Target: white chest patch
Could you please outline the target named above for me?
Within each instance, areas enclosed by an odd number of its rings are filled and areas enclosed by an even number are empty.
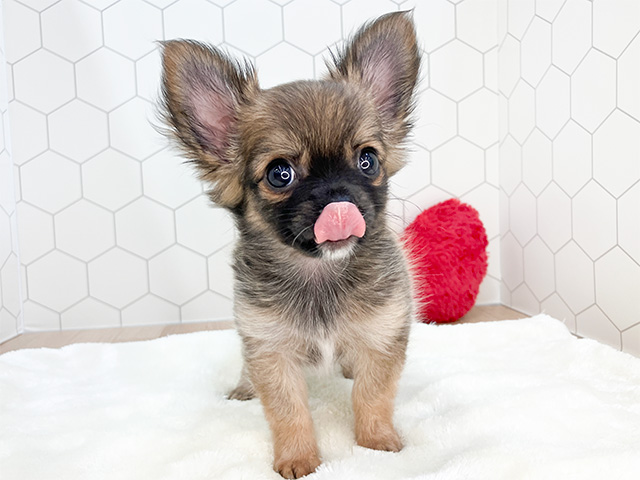
[[[317,342],[316,344],[320,355],[320,359],[316,367],[319,373],[327,374],[332,372],[334,367],[335,355],[335,342],[331,339],[324,339]]]

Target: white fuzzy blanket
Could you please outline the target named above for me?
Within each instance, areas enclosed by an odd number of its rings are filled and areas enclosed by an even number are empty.
[[[589,340],[574,339],[560,322],[544,315],[525,320],[452,326],[414,325],[407,362],[397,396],[395,422],[406,446],[399,454],[379,452],[355,446],[350,398],[351,381],[337,376],[310,378],[310,402],[324,464],[308,479],[510,479],[640,479],[640,360]],[[1,480],[190,479],[279,479],[271,469],[272,451],[269,431],[258,400],[243,402],[225,400],[225,393],[235,385],[240,369],[239,339],[233,331],[192,333],[137,343],[73,345],[62,349],[23,350],[0,355],[0,476]]]

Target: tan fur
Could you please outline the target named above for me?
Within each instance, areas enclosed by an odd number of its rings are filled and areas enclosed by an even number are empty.
[[[389,178],[404,165],[403,143],[409,130],[420,57],[409,13],[391,13],[363,27],[343,51],[335,55],[328,78],[318,81],[300,81],[260,91],[252,66],[240,64],[216,49],[193,41],[171,41],[163,44],[163,106],[169,132],[211,187],[210,198],[233,213],[239,232],[234,258],[235,284],[234,304],[237,330],[242,339],[244,363],[241,378],[228,398],[236,400],[260,399],[272,433],[274,445],[274,469],[286,478],[298,478],[313,472],[321,462],[308,405],[304,369],[338,361],[345,375],[354,379],[352,395],[357,443],[365,447],[390,451],[399,451],[403,444],[393,425],[393,404],[403,364],[413,308],[410,278],[401,248],[386,223]],[[313,227],[327,203],[349,201],[357,207],[366,223],[366,233],[361,239],[353,235],[341,242],[316,243]],[[274,161],[286,162],[294,173],[295,181],[286,186],[269,184],[268,171]],[[358,162],[373,151],[378,168],[368,172]]]
[[[303,175],[309,171],[311,155],[307,147],[311,145],[322,153],[334,150],[336,140],[344,136],[345,126],[349,124],[354,112],[349,109],[341,97],[346,94],[361,111],[362,120],[348,137],[348,143],[343,145],[345,158],[353,157],[357,149],[367,145],[381,149],[385,163],[390,162],[394,165],[400,161],[392,157],[394,153],[402,158],[403,152],[399,151],[388,155],[386,151],[387,145],[378,139],[376,134],[379,130],[378,120],[370,98],[361,91],[346,85],[335,86],[334,91],[317,92],[315,82],[301,82],[282,86],[264,92],[262,100],[257,102],[243,112],[250,121],[240,122],[239,127],[245,139],[243,146],[246,156],[250,152],[257,152],[250,165],[250,173],[255,180],[261,179],[268,164],[276,158],[282,158],[292,161]],[[299,111],[304,111],[305,116],[296,116]],[[327,122],[326,118],[332,118],[331,122]]]
[[[344,335],[349,341],[342,348],[348,365],[355,380],[352,397],[355,419],[356,440],[359,445],[374,449],[390,451],[399,451],[402,447],[401,441],[393,426],[393,402],[395,397],[397,384],[404,364],[408,325],[406,320],[411,314],[405,301],[399,299],[373,317],[362,316],[357,323],[360,328],[349,328],[351,335]]]
[[[288,478],[303,476],[314,470],[320,464],[311,416],[308,409],[306,385],[301,366],[301,358],[296,354],[265,352],[256,349],[257,356],[247,362],[250,379],[260,398],[273,435],[275,460],[274,467],[283,477]]]
[[[190,75],[197,65],[218,61],[226,77],[232,80],[237,91],[233,102],[238,107],[256,96],[259,88],[255,71],[247,66],[246,72],[238,72],[235,65],[223,58],[219,52],[196,42],[186,41],[163,41],[163,97],[165,101],[163,114],[170,129],[167,134],[174,138],[183,152],[197,167],[201,180],[215,186],[210,192],[212,199],[221,206],[229,208],[236,206],[241,202],[243,194],[241,179],[237,174],[237,168],[241,160],[238,156],[238,145],[232,140],[223,148],[215,151],[207,149],[195,135],[191,124],[193,113],[188,110],[191,106],[189,101]]]
[[[393,425],[393,403],[395,398],[397,383],[404,363],[406,343],[402,342],[387,351],[360,348],[358,354],[360,358],[356,364],[353,372],[355,380],[352,397],[355,419],[356,440],[359,445],[374,449],[398,452],[402,447],[402,443]],[[400,326],[404,324],[401,317],[399,319]]]
[[[286,478],[299,478],[287,475],[288,471],[302,472],[305,465],[317,466],[317,453],[307,404],[306,387],[301,367],[305,362],[305,354],[319,339],[296,333],[295,319],[286,315],[274,317],[267,312],[241,308],[237,311],[236,323],[240,334],[245,340],[245,364],[247,368],[230,398],[245,399],[255,390],[265,406],[265,412],[274,436],[276,470]],[[406,340],[411,316],[411,303],[400,296],[396,302],[389,304],[384,310],[375,312],[360,302],[347,303],[338,327],[332,335],[322,338],[334,344],[347,377],[355,378],[352,399],[355,417],[355,432],[358,445],[373,449],[397,452],[402,449],[402,442],[393,425],[393,408],[397,385],[405,359]],[[322,279],[326,265],[316,265],[310,264],[292,273],[303,281],[311,284]]]

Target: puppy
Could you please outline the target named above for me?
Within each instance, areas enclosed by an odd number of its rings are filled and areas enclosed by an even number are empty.
[[[307,397],[304,367],[336,360],[354,381],[352,398],[355,420],[355,437],[359,446],[397,452],[403,447],[392,421],[396,386],[403,366],[412,312],[411,284],[405,260],[395,235],[387,226],[388,181],[404,164],[403,142],[408,133],[420,60],[410,13],[390,13],[363,27],[343,50],[334,55],[325,80],[299,81],[261,90],[253,66],[233,60],[216,48],[193,41],[177,40],[163,43],[163,113],[171,135],[211,188],[210,199],[232,212],[239,234],[234,257],[234,310],[236,326],[243,343],[244,367],[237,388],[230,393],[231,400],[259,397],[272,432],[274,447],[274,469],[286,478],[298,478],[313,472],[320,463]]]

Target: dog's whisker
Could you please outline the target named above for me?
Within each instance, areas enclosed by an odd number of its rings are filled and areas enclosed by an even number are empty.
[[[291,244],[292,247],[295,246],[295,243],[298,238],[305,232],[311,228],[313,227],[313,225],[309,225],[298,233],[294,238]]]
[[[406,204],[409,204],[415,207],[420,210],[424,209],[414,202],[408,199],[399,197],[394,195],[390,195],[391,199],[399,201]]]

